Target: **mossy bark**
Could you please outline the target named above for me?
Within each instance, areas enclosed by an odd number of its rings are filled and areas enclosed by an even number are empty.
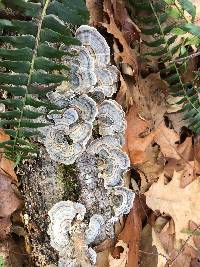
[[[40,148],[40,156],[35,160],[24,165],[23,169],[24,173],[21,176],[22,192],[25,199],[25,208],[23,212],[26,219],[26,228],[32,248],[31,257],[34,264],[33,266],[43,267],[57,266],[58,256],[56,251],[50,246],[50,239],[47,232],[49,223],[48,211],[55,203],[61,200],[77,200],[78,197],[77,192],[79,192],[79,187],[76,180],[76,170],[74,165],[70,166],[65,166],[52,161],[43,147]]]

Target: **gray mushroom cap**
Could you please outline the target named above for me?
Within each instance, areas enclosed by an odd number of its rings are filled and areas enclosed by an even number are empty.
[[[74,92],[69,90],[64,93],[62,93],[57,90],[53,92],[49,92],[48,91],[47,96],[51,103],[55,104],[56,105],[57,105],[62,108],[66,107],[67,103],[68,105],[69,99],[71,99],[76,96],[75,95]]]
[[[87,25],[81,25],[77,30],[75,35],[78,40],[80,40],[83,46],[87,47],[87,48],[91,55],[94,59],[96,65],[104,65],[109,64],[110,60],[110,49],[104,37],[93,27],[91,27]]]
[[[133,202],[135,197],[135,193],[129,189],[124,187],[118,186],[113,188],[113,198],[118,197],[119,199],[119,204],[115,206],[114,205],[114,210],[115,216],[110,220],[116,221],[120,218],[119,217],[125,214],[128,214],[133,206]],[[115,201],[112,203],[115,203],[116,199]]]
[[[99,133],[103,136],[108,135],[118,135],[123,134],[126,128],[125,114],[122,108],[116,101],[112,100],[105,100],[99,107],[99,111],[97,116],[98,118],[99,129]]]
[[[51,222],[48,230],[48,234],[50,235],[51,240],[51,244],[61,255],[66,252],[66,247],[71,247],[70,242],[69,233],[73,219],[75,218],[77,214],[79,214],[79,218],[83,218],[85,214],[86,211],[84,205],[70,201],[61,201],[57,203],[49,210],[48,214],[50,218]]]
[[[87,48],[83,46],[71,46],[69,49],[69,50],[77,53],[77,55],[66,59],[69,60],[70,60],[70,64],[73,65],[74,65],[86,71],[87,69],[91,69],[94,70],[94,60]]]
[[[77,98],[73,98],[70,102],[70,106],[75,108],[78,111],[76,112],[80,112],[80,116],[82,120],[89,122],[93,122],[95,119],[98,112],[96,102],[90,97],[88,97],[85,93]]]
[[[102,228],[105,224],[105,223],[104,219],[102,215],[94,214],[90,219],[89,225],[87,230],[85,232],[85,236],[87,244],[90,244],[95,241],[95,240],[100,233],[101,233],[102,229]]]
[[[44,141],[45,145],[47,151],[52,159],[56,161],[67,165],[72,164],[76,161],[76,160],[82,153],[85,149],[85,146],[91,135],[92,131],[92,125],[89,123],[84,123],[76,125],[70,127],[68,123],[59,121],[53,126],[49,126],[49,127],[46,134],[45,143]],[[69,137],[72,143],[70,144],[68,140],[69,139]]]
[[[97,91],[101,91],[103,92],[105,96],[110,97],[117,91],[117,87],[116,84],[118,80],[119,76],[119,72],[117,68],[116,67],[111,65],[112,66],[106,66],[103,68],[95,68],[95,72],[97,79],[97,85],[94,90]]]
[[[97,81],[96,75],[92,69],[83,70],[74,65],[72,65],[71,68],[71,82],[69,86],[70,89],[76,93],[79,94],[87,93],[95,91],[94,90],[94,86],[96,85]]]
[[[97,160],[97,164],[99,173],[98,172],[98,177],[104,179],[104,184],[105,188],[111,187],[119,185],[123,185],[123,175],[124,171],[128,169],[130,165],[130,162],[128,157],[126,153],[121,150],[119,142],[117,139],[107,136],[108,137],[103,137],[95,140],[91,143],[87,149],[87,153],[91,154],[96,156]]]

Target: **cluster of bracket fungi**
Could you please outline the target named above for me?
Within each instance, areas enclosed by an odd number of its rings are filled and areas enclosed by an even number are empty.
[[[126,126],[124,111],[117,102],[109,98],[116,92],[119,73],[116,67],[110,64],[110,49],[103,36],[93,27],[83,25],[76,30],[76,38],[80,40],[81,46],[65,47],[68,51],[76,53],[72,58],[65,56],[64,61],[71,66],[71,82],[53,92],[48,93],[48,98],[62,109],[61,113],[48,115],[55,123],[46,128],[44,145],[51,158],[57,162],[67,165],[75,163],[78,171],[77,179],[80,184],[81,192],[77,203],[68,200],[56,203],[49,212],[51,222],[48,230],[51,240],[51,244],[59,253],[59,267],[92,266],[96,261],[96,253],[93,247],[108,238],[114,238],[114,225],[123,214],[128,214],[133,204],[134,193],[123,185],[123,175],[130,165],[128,156],[122,151],[123,137]]]

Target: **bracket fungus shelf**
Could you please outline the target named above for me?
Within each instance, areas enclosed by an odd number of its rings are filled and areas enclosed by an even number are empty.
[[[53,125],[47,126],[44,133],[44,144],[48,153],[54,161],[67,165],[75,163],[78,171],[78,180],[81,188],[79,198],[77,203],[67,200],[56,203],[49,212],[51,222],[48,232],[50,236],[52,245],[58,252],[60,257],[59,266],[92,266],[96,260],[96,253],[92,248],[108,238],[114,238],[114,225],[123,215],[128,213],[132,207],[135,194],[131,190],[124,187],[123,176],[130,166],[129,158],[122,150],[123,138],[126,126],[125,115],[121,107],[116,101],[106,98],[112,96],[116,91],[119,78],[119,71],[110,62],[110,49],[104,37],[93,27],[83,25],[77,29],[75,36],[83,45],[66,47],[66,51],[75,52],[75,57],[64,57],[64,63],[71,66],[71,83],[65,83],[53,92],[46,94],[50,101],[61,108],[58,113],[48,115],[48,119],[53,120]]]

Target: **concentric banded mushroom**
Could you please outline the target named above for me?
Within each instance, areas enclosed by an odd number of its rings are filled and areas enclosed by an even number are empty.
[[[63,212],[59,211],[55,214],[53,208],[50,214],[51,221],[50,234],[56,241],[52,241],[54,247],[62,246],[59,237],[54,236],[56,232],[57,226],[64,235],[63,239],[68,250],[65,254],[60,254],[59,267],[77,267],[79,263],[76,259],[87,262],[85,266],[90,266],[90,263],[95,264],[96,260],[96,252],[89,245],[96,245],[108,238],[114,238],[114,223],[124,214],[130,213],[135,195],[131,190],[123,187],[123,174],[129,168],[130,164],[128,156],[122,150],[122,141],[126,126],[125,115],[121,106],[115,100],[105,100],[105,97],[110,97],[117,91],[117,83],[119,79],[119,72],[116,67],[110,64],[110,49],[105,39],[95,28],[83,24],[76,32],[76,38],[80,40],[82,44],[81,46],[72,46],[65,49],[71,53],[75,52],[74,57],[63,57],[64,64],[71,67],[71,82],[68,83],[64,82],[57,88],[55,92],[48,94],[49,100],[61,108],[57,114],[51,114],[47,117],[55,122],[54,126],[49,126],[46,136],[45,145],[47,150],[51,158],[66,165],[72,164],[76,161],[78,173],[77,179],[78,179],[81,189],[79,201],[85,204],[79,207],[71,202],[65,207],[61,204],[62,208],[68,210],[59,223],[58,219]],[[73,220],[73,223],[66,224],[69,207],[71,208],[71,218],[76,216],[77,220]],[[83,207],[87,210],[89,217],[87,222],[77,221],[83,219],[85,211]],[[94,125],[98,126],[97,129],[99,131],[92,136],[92,130]],[[61,229],[65,224],[65,230]],[[59,224],[64,220],[63,225]],[[57,219],[52,216],[55,215]]]
[[[119,73],[118,69],[114,66],[107,66],[103,68],[95,68],[95,72],[97,79],[97,85],[94,90],[97,91],[101,91],[103,92],[105,96],[110,97],[115,93],[117,89],[117,85],[116,84],[118,80],[119,77]]]
[[[82,204],[69,201],[60,201],[54,205],[48,213],[49,217],[50,217],[51,223],[49,227],[48,234],[50,235],[52,247],[56,249],[59,253],[61,255],[66,253],[66,248],[70,246],[70,242],[69,233],[73,219],[75,218],[78,213],[79,215],[78,219],[83,219],[84,216],[86,211],[84,206]]]
[[[97,165],[99,173],[98,174],[99,178],[103,178],[104,180],[104,184],[105,188],[112,186],[123,185],[123,172],[129,168],[130,164],[127,154],[122,151],[119,145],[118,140],[114,138],[110,138],[107,136],[108,137],[103,137],[93,141],[87,149],[87,153],[89,153],[96,156],[97,161]]]
[[[104,219],[102,215],[94,214],[90,219],[89,225],[87,230],[85,232],[86,240],[88,244],[90,244],[95,241],[95,240],[100,233],[101,235],[102,229],[102,228],[105,224],[105,223]]]
[[[99,127],[99,132],[102,136],[109,135],[114,135],[119,136],[120,134],[124,134],[124,133],[126,126],[125,116],[124,112],[122,108],[116,101],[112,100],[106,100],[100,105],[99,109],[98,116],[97,114]]]
[[[135,197],[135,193],[129,189],[122,187],[118,186],[113,188],[113,198],[116,200],[112,202],[115,203],[117,203],[119,200],[119,204],[115,206],[114,205],[114,209],[115,217],[112,218],[112,220],[117,221],[121,215],[128,214],[133,206],[133,202]],[[116,198],[117,196],[118,200],[117,202]]]
[[[85,146],[92,133],[92,125],[89,123],[84,123],[73,126],[70,129],[70,125],[65,122],[59,122],[53,126],[49,126],[49,127],[46,134],[45,142],[45,146],[47,151],[52,159],[56,161],[67,165],[72,164],[76,161],[76,160],[82,153],[85,149]]]
[[[80,115],[81,119],[88,122],[93,122],[95,119],[98,111],[97,110],[97,106],[94,100],[86,95],[87,94],[84,94],[80,96],[72,99],[69,104],[70,106],[75,108]]]
[[[99,66],[100,65],[105,65],[109,64],[110,60],[110,49],[104,37],[93,27],[91,27],[87,25],[81,25],[76,32],[76,38],[80,40],[83,46],[85,46],[90,53],[93,58],[94,58],[95,64],[95,65]]]

